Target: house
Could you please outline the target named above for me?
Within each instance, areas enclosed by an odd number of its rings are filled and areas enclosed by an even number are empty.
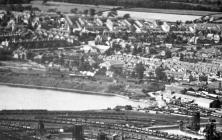
[[[114,25],[114,24],[111,19],[107,19],[106,24],[107,28],[111,31],[113,31]]]

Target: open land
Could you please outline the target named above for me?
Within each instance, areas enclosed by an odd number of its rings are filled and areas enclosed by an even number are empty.
[[[23,69],[20,67],[15,67],[14,65],[13,70],[11,67],[10,71],[2,71],[0,75],[0,82],[5,85],[13,86],[18,86],[25,87],[26,84],[28,88],[29,87],[42,88],[48,89],[52,89],[71,92],[76,92],[89,94],[108,95],[108,96],[113,95],[120,95],[125,96],[128,98],[135,99],[148,98],[150,97],[146,94],[142,92],[142,85],[136,84],[132,82],[120,81],[118,82],[123,86],[121,87],[115,87],[116,84],[112,81],[114,80],[109,78],[105,78],[102,76],[98,75],[94,76],[95,80],[91,79],[86,79],[82,77],[71,77],[66,73],[67,74],[44,72],[46,71],[36,70],[32,69],[32,70]],[[129,87],[128,89],[124,89],[127,84]],[[15,64],[10,62],[10,65]]]
[[[50,9],[57,9],[62,12],[69,13],[71,9],[77,8],[78,9],[81,11],[87,10],[92,8],[96,10],[97,12],[100,11],[104,11],[109,10],[118,6],[99,5],[95,5],[79,4],[68,3],[60,2],[49,2],[45,5],[43,5],[41,1],[34,1],[30,4],[34,7],[36,7],[43,11],[47,11]],[[189,10],[181,10],[163,9],[144,8],[124,8],[119,11],[122,11],[134,12],[138,12],[157,13],[173,14],[180,15],[191,15],[200,16],[213,15],[217,15],[222,13],[220,12],[205,11]]]
[[[130,11],[128,12],[132,11],[139,12],[156,13],[162,13],[169,14],[184,15],[190,15],[201,16],[212,15],[221,14],[221,12],[217,12],[205,11],[189,10],[180,10],[164,9],[160,9],[144,8],[130,8],[128,9],[124,9],[124,11]]]
[[[29,5],[33,5],[31,6],[36,7],[43,11],[48,11],[50,9],[57,9],[62,12],[66,13],[70,13],[70,10],[73,9],[77,8],[80,12],[81,11],[87,10],[92,8],[96,10],[97,12],[100,11],[104,11],[117,7],[115,6],[111,6],[101,5],[97,6],[95,5],[79,4],[75,4],[59,2],[46,2],[48,3],[44,5],[43,6],[42,1],[32,1],[31,4],[27,4]],[[27,5],[26,3],[25,5]]]

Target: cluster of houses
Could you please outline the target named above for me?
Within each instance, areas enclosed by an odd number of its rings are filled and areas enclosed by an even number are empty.
[[[131,19],[130,15],[121,17],[117,15],[113,16],[109,16],[109,14],[100,16],[87,16],[83,14],[69,14],[65,15],[56,13],[47,13],[26,11],[24,12],[14,12],[10,13],[10,19],[7,26],[11,28],[14,34],[9,37],[5,35],[0,36],[2,46],[10,47],[14,49],[14,58],[18,59],[22,58],[27,59],[27,53],[34,48],[35,50],[48,48],[53,49],[71,47],[81,53],[74,53],[71,55],[63,54],[64,57],[58,57],[65,64],[60,64],[68,67],[76,65],[74,64],[81,59],[82,53],[86,55],[98,54],[96,56],[102,56],[98,59],[102,60],[99,66],[106,67],[109,71],[111,66],[116,66],[125,72],[132,73],[135,69],[136,64],[141,63],[143,64],[145,69],[144,74],[146,77],[155,76],[155,71],[159,66],[163,66],[168,77],[173,77],[178,80],[188,79],[189,75],[196,77],[203,74],[216,75],[222,68],[221,64],[214,62],[220,60],[219,56],[221,53],[220,49],[221,39],[221,25],[204,23],[193,24],[164,22],[157,20]],[[39,58],[40,53],[35,53],[33,58]],[[41,53],[42,56],[47,56],[47,52]],[[9,13],[4,13],[2,17],[3,17]],[[58,54],[54,53],[57,59]],[[73,58],[76,56],[77,60]],[[204,40],[206,42],[200,42]]]
[[[129,71],[127,72],[131,73],[135,70],[136,64],[140,63],[141,62],[145,67],[144,76],[145,74],[148,78],[151,74],[154,75],[155,75],[155,69],[161,65],[163,63],[158,59],[152,58],[148,58],[137,56],[125,54],[122,55],[118,54],[120,55],[116,54],[118,55],[113,55],[106,57],[103,58],[104,63],[105,62],[103,66],[107,68],[107,70],[109,70],[111,66],[120,65],[118,66],[122,67],[123,71]]]
[[[135,20],[123,18],[118,18],[108,17],[110,18],[104,17],[85,17],[81,16],[77,15],[79,16],[72,16],[70,17],[72,21],[73,24],[72,25],[74,29],[74,30],[83,29],[86,31],[91,32],[102,32],[106,31],[113,32],[119,32],[123,31],[134,32],[145,32],[149,29],[153,28],[157,26],[155,22],[150,22],[142,20]]]
[[[187,73],[191,73],[197,77],[202,74],[215,75],[217,74],[217,72],[222,70],[222,65],[217,63],[203,63],[205,62],[192,63],[180,61],[179,58],[172,58],[164,61],[164,66],[168,69],[167,72],[169,74],[173,76],[178,79],[189,79]]]

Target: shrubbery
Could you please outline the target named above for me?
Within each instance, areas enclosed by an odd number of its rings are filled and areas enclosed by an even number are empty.
[[[161,91],[165,90],[165,85],[166,84],[162,83],[151,82],[143,86],[142,92],[143,91],[145,93],[152,92]]]
[[[30,6],[32,5],[24,6],[21,4],[10,4],[12,5],[8,5],[1,7],[1,8],[8,11],[15,11],[22,12],[27,10],[28,11],[42,11],[40,9],[36,7],[34,7]]]
[[[5,49],[0,49],[0,60],[5,60],[3,61],[10,60],[12,59],[12,51]]]
[[[48,12],[57,12],[57,11],[56,7],[55,9],[48,9],[47,13]]]
[[[202,3],[198,1],[193,1],[183,0],[185,1],[177,0],[142,0],[138,1],[132,0],[119,1],[115,0],[108,0],[104,1],[98,0],[65,0],[64,2],[78,3],[83,4],[94,4],[99,5],[97,4],[104,5],[114,5],[128,7],[137,7],[152,8],[171,9],[181,9],[192,10],[211,11],[220,11],[221,9],[221,2],[215,3],[211,3],[210,0],[208,2]],[[207,3],[210,6],[206,6]],[[204,5],[200,5],[202,4],[206,4]],[[58,1],[60,0],[56,0]],[[194,3],[196,4],[193,4]]]
[[[31,0],[0,0],[0,4],[19,4],[30,3]]]
[[[125,87],[123,84],[111,84],[113,85],[109,85],[106,92],[111,93],[120,92],[124,91]]]

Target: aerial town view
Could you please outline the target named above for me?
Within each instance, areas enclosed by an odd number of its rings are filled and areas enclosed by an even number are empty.
[[[0,0],[0,140],[222,140],[222,0],[217,0]]]

